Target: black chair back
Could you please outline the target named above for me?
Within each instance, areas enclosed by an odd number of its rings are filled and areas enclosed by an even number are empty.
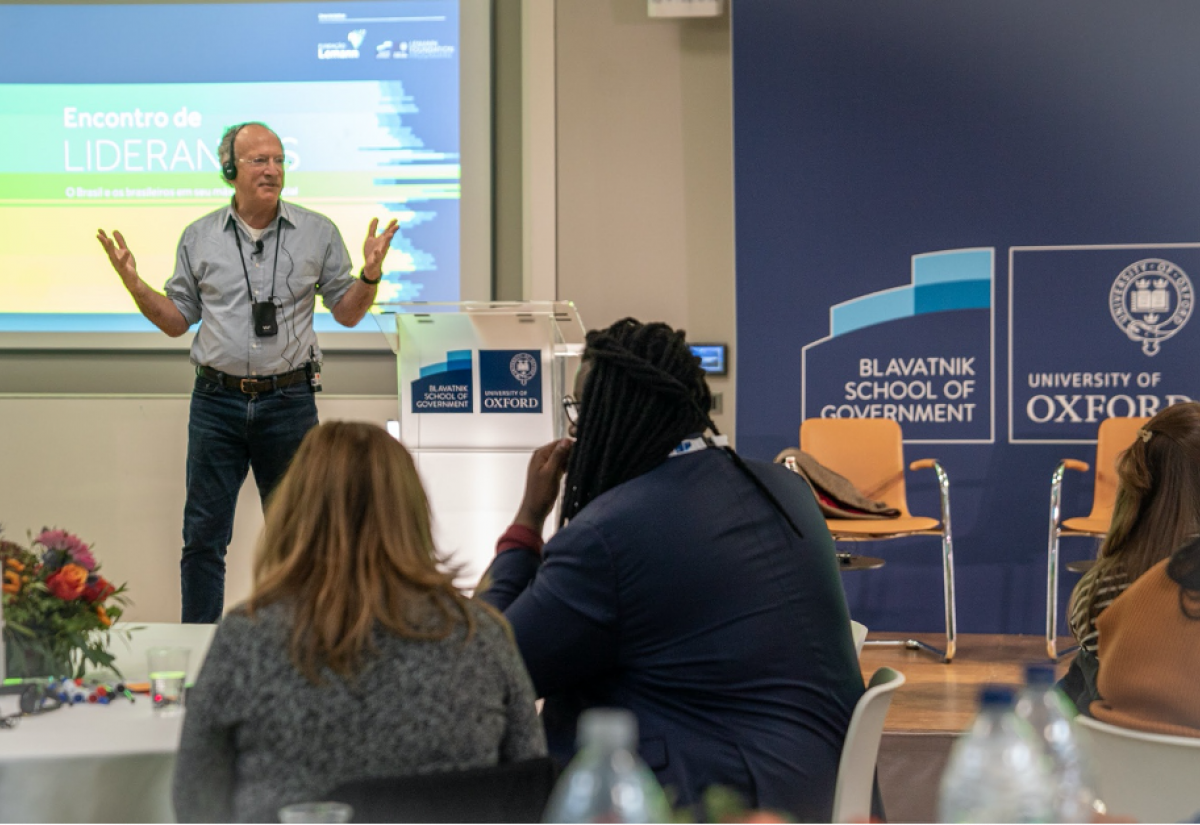
[[[541,821],[544,809],[558,775],[557,765],[548,756],[529,760],[467,770],[359,780],[341,785],[328,795],[329,799],[350,804],[354,810],[352,821],[358,823],[533,823]]]

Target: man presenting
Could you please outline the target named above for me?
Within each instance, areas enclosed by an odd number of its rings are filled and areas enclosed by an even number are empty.
[[[313,394],[319,387],[320,354],[312,321],[317,293],[338,323],[350,327],[360,322],[375,298],[384,260],[398,225],[394,219],[377,235],[378,219],[371,220],[363,247],[365,265],[359,277],[353,276],[348,252],[336,226],[325,216],[280,200],[287,161],[279,137],[263,123],[243,123],[224,132],[218,151],[224,180],[235,189],[232,203],[189,224],[178,243],[176,267],[162,295],[139,278],[135,261],[120,232],[96,235],[143,316],[172,338],[202,320],[190,352],[196,375],[190,408],[181,572],[183,622],[217,622],[224,605],[225,554],[231,539],[237,495],[251,467],[264,504],[307,431],[318,422]]]

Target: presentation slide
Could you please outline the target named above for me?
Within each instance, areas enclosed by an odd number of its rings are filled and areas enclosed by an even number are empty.
[[[160,290],[174,270],[177,241],[186,224],[229,203],[233,191],[221,177],[216,147],[227,126],[261,120],[278,133],[290,162],[282,198],[325,214],[338,225],[357,270],[369,221],[397,219],[400,227],[385,263],[378,301],[458,301],[461,296],[460,34],[458,0],[326,2],[130,5],[0,5],[0,29],[9,33],[0,72],[0,129],[6,149],[0,156],[0,333],[134,333],[155,331],[134,306],[95,238],[97,229],[120,230],[133,252],[142,278]],[[342,330],[318,301],[317,331]],[[358,331],[377,331],[376,322],[367,317]]]

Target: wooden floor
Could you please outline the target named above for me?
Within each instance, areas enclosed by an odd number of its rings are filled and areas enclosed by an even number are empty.
[[[982,634],[963,634],[957,638],[957,655],[951,664],[945,664],[928,652],[897,647],[872,647],[869,643],[874,640],[915,639],[939,648],[945,648],[944,634],[913,634],[871,633],[859,659],[866,680],[878,667],[889,666],[906,675],[906,682],[896,692],[885,726],[885,731],[957,733],[965,729],[974,717],[980,685],[989,683],[1023,684],[1023,667],[1030,662],[1048,663],[1044,637]],[[1069,656],[1058,664],[1058,676],[1063,675],[1069,662]]]
[[[878,759],[878,776],[887,819],[894,823],[936,821],[936,800],[940,779],[951,748],[958,735],[970,725],[976,712],[979,687],[988,683],[1023,684],[1023,667],[1030,662],[1048,663],[1042,636],[1020,636],[968,634],[958,636],[958,651],[952,664],[945,664],[931,653],[899,647],[864,647],[859,659],[865,680],[879,667],[889,666],[905,674],[906,682],[896,692],[885,723]],[[870,633],[867,641],[915,639],[942,649],[946,638],[939,634],[914,634]],[[1059,677],[1066,671],[1069,656],[1057,665]]]

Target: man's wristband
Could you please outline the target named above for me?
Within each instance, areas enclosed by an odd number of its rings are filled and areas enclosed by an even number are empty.
[[[372,280],[366,277],[364,266],[360,272],[360,280],[364,282],[365,284],[373,286],[378,285],[382,279],[382,272],[379,278]]]

